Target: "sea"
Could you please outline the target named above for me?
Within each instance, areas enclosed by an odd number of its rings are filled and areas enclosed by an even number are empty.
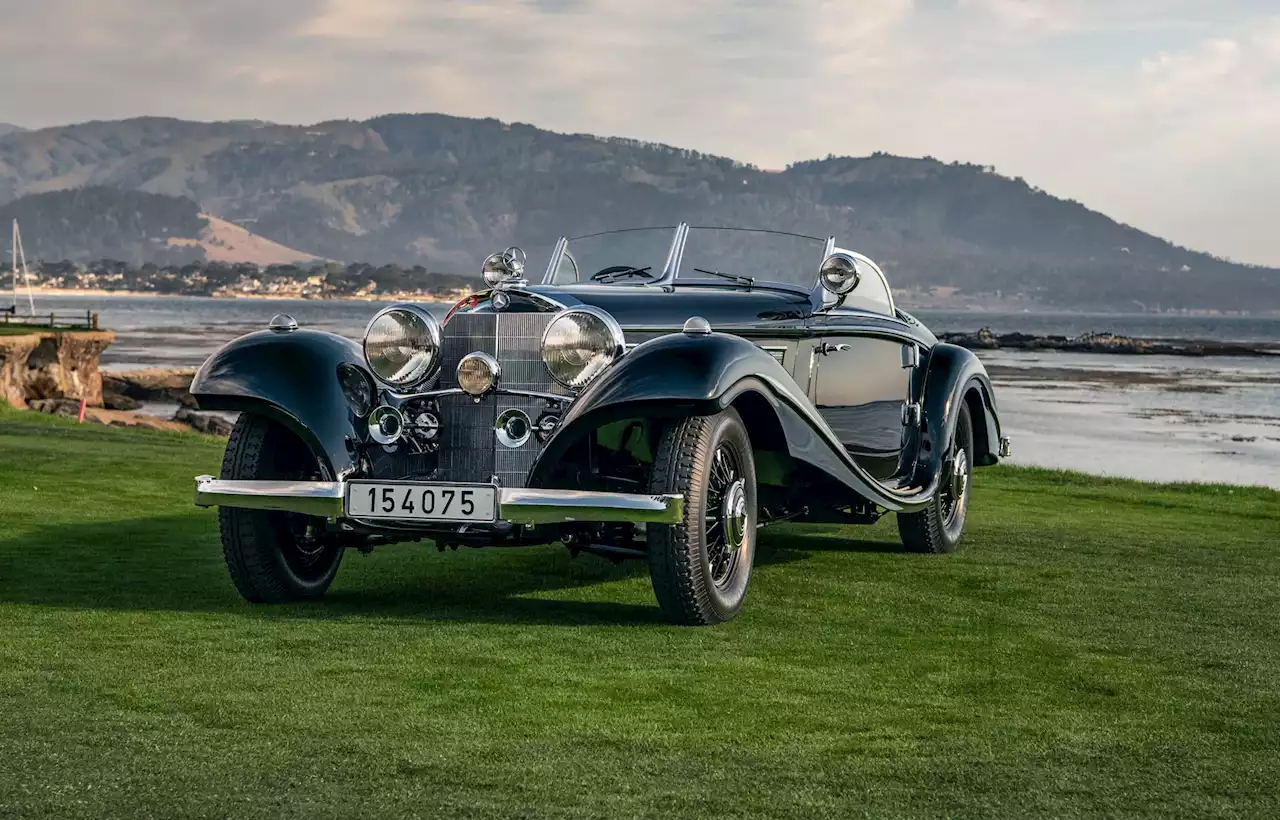
[[[1228,483],[1280,487],[1280,356],[1198,358],[983,350],[982,356],[995,382],[1003,422],[1014,443],[1013,463],[1156,481]],[[290,313],[301,325],[359,338],[371,316],[383,305],[369,301],[48,295],[38,297],[38,311],[74,312],[88,310],[99,313],[101,326],[119,334],[100,362],[106,371],[151,367],[196,367],[227,340],[264,327],[276,313]],[[936,333],[974,331],[986,327],[997,333],[1076,336],[1087,332],[1107,332],[1149,339],[1190,339],[1280,343],[1280,317],[1216,317],[1176,315],[950,311],[922,310],[913,313]],[[158,414],[171,413],[171,408],[151,404],[146,409]],[[442,316],[449,303],[425,303]]]

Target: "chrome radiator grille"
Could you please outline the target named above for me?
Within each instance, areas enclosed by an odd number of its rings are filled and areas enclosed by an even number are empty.
[[[463,482],[486,482],[496,477],[504,487],[522,487],[541,446],[535,436],[519,448],[508,448],[498,443],[494,430],[497,416],[506,409],[517,408],[525,412],[534,424],[547,407],[542,399],[493,394],[477,403],[468,395],[447,395],[438,400],[442,433],[440,444],[439,480]],[[552,380],[541,359],[541,338],[555,313],[475,313],[454,315],[443,330],[441,388],[457,388],[456,369],[459,361],[467,354],[478,351],[494,356],[501,366],[500,388],[525,390],[566,395],[571,393]]]

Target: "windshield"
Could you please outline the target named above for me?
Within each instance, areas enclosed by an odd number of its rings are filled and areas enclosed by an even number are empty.
[[[551,284],[564,285],[579,283],[605,283],[638,284],[659,279],[665,268],[676,230],[675,226],[666,227],[627,229],[592,234],[568,239],[564,252],[550,278]]]
[[[689,227],[677,279],[681,283],[701,281],[712,282],[737,281],[741,283],[768,282],[791,285],[808,291],[814,287],[827,243],[826,239],[766,230],[727,228]]]

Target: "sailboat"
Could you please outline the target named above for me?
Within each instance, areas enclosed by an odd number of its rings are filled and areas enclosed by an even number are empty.
[[[34,304],[28,271],[22,244],[18,220],[14,218],[12,225],[11,271],[12,280],[13,302],[7,312],[16,316],[18,308],[19,298],[18,274],[20,262],[23,278],[23,283],[26,289],[30,316],[35,317]]]

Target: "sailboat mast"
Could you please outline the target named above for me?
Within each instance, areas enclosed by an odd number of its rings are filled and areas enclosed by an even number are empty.
[[[19,262],[21,262],[23,277],[23,282],[27,292],[30,316],[35,317],[34,304],[25,257],[25,253],[21,244],[21,236],[18,221],[15,217],[12,224],[11,267],[13,298],[13,309],[16,316],[18,300],[18,276]]]

